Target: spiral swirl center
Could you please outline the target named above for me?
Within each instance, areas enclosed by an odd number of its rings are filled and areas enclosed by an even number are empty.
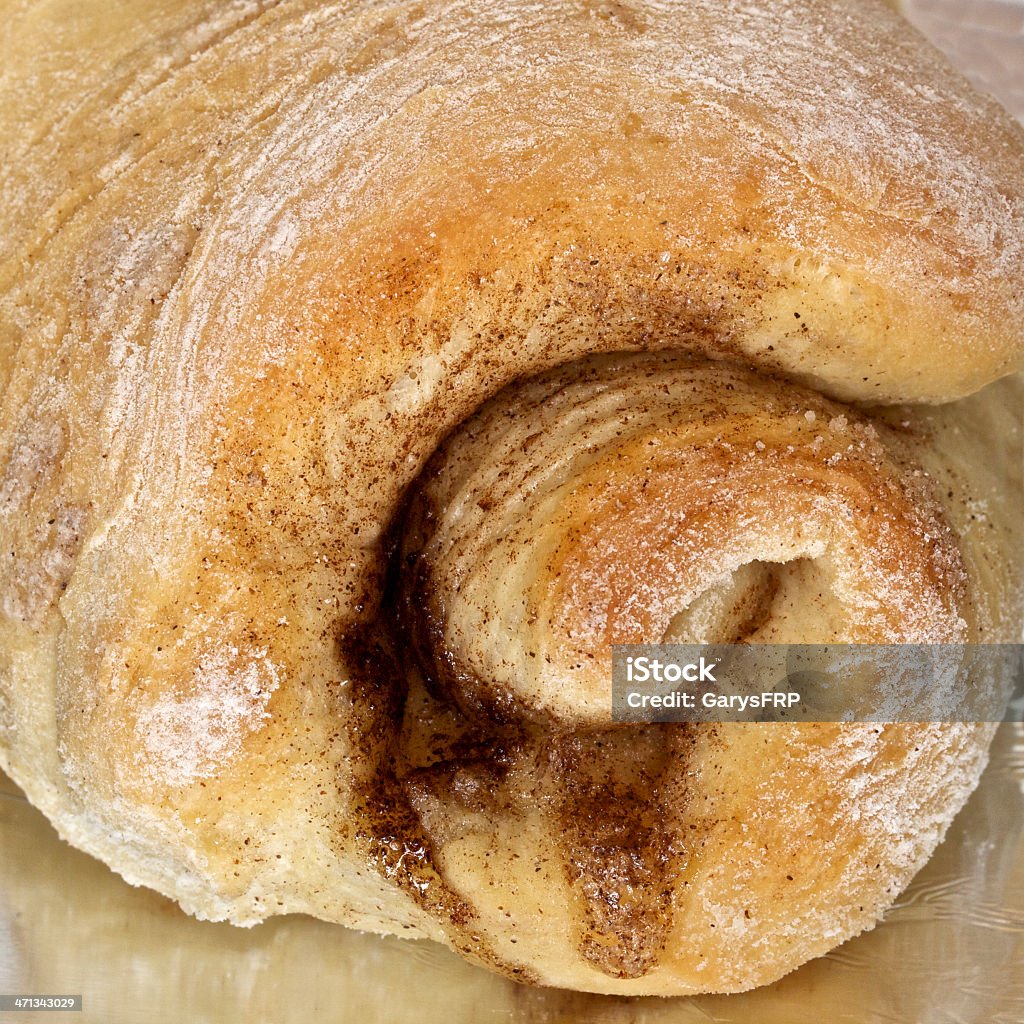
[[[732,365],[679,354],[598,356],[506,390],[454,434],[435,456],[412,503],[403,551],[406,614],[425,673],[468,713],[504,720],[521,716],[599,723],[610,720],[610,645],[674,640],[688,642],[938,642],[958,639],[966,628],[956,605],[963,575],[952,536],[926,489],[923,474],[909,472],[889,429],[814,393]]]

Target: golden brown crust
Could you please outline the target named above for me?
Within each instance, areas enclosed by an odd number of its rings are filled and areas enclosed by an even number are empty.
[[[837,923],[812,915],[798,934],[781,917],[763,923],[788,937],[762,970],[696,974],[717,910],[713,860],[685,878],[710,900],[682,935],[654,911],[662,936],[631,947],[637,915],[602,919],[588,958],[568,957],[531,909],[527,892],[556,892],[571,909],[585,882],[550,864],[487,875],[485,850],[543,843],[547,819],[495,818],[467,803],[463,846],[448,840],[430,788],[377,778],[396,755],[394,725],[415,693],[388,670],[395,638],[379,629],[388,536],[408,488],[445,436],[508,383],[601,351],[686,349],[785,373],[837,399],[943,401],[969,393],[1022,362],[1022,131],[971,90],[879,4],[797,1],[754,8],[737,3],[348,3],[87,3],[50,0],[12,11],[0,45],[0,136],[7,146],[0,191],[0,727],[5,765],[70,840],[201,915],[247,922],[299,910],[363,927],[439,937],[519,977],[623,993],[741,987],[765,980],[873,920],[888,893]],[[928,432],[910,447],[941,486],[981,635],[1005,638],[1015,539],[996,514],[1016,488],[1009,465],[976,456],[981,437],[1012,430],[1018,395],[1004,384],[984,404],[898,415]],[[900,812],[916,838],[889,863],[891,878],[906,880],[971,787],[983,757],[977,737],[956,729],[922,750],[921,776],[951,779],[946,805],[930,790]],[[724,757],[677,806],[701,809],[724,848],[755,857],[731,823],[755,812],[726,788],[735,764]],[[648,829],[640,874],[682,855]],[[989,501],[997,531],[976,532],[961,511],[964,501]],[[503,771],[523,786],[542,762],[515,760],[513,734]],[[580,759],[570,737],[544,755],[549,773]],[[849,755],[884,762],[899,729]],[[842,735],[826,729],[808,738],[808,751],[845,749]],[[499,929],[514,889],[522,931]],[[608,970],[615,941],[628,947],[623,977]],[[582,806],[601,801],[603,783],[581,781]]]

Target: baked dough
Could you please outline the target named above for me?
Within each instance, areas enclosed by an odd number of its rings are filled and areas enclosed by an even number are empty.
[[[438,939],[512,978],[624,994],[736,991],[767,982],[872,924],[932,851],[982,771],[989,728],[965,725],[611,729],[601,718],[601,673],[555,678],[523,668],[534,640],[559,656],[602,655],[609,640],[729,634],[745,601],[776,639],[1019,640],[1020,378],[980,389],[1022,365],[1023,133],[878,2],[522,3],[48,2],[11,10],[0,44],[0,329],[0,748],[3,766],[71,842],[200,916],[246,924],[297,911],[371,930]],[[715,573],[669,554],[669,525],[704,507],[676,473],[655,476],[662,501],[649,503],[580,447],[581,431],[606,431],[620,411],[605,401],[610,378],[653,436],[745,483],[696,531],[671,535],[710,553]],[[674,586],[629,615],[597,611],[609,580],[634,579],[669,559]],[[513,557],[550,542],[564,577],[538,556],[509,575],[475,546],[490,529]],[[613,495],[628,494],[642,552],[613,553]],[[556,516],[523,479],[565,452]],[[552,632],[520,615],[523,588],[565,617]],[[520,479],[515,494],[484,478],[492,465]],[[468,495],[474,526],[454,516],[456,486]],[[487,422],[496,414],[512,423],[505,442]],[[821,579],[833,585],[820,602],[804,600]],[[650,387],[656,378],[680,399],[665,403]],[[765,505],[766,486],[786,496],[779,511]]]

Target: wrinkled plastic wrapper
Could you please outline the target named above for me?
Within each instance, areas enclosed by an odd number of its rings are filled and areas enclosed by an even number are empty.
[[[196,921],[153,892],[131,888],[97,861],[65,845],[12,784],[0,775],[0,994],[82,994],[82,1012],[0,1012],[0,1024],[64,1019],[74,1024],[159,1024],[165,1022],[337,1022],[365,1024],[414,1021],[418,1024],[559,1024],[570,1021],[616,1024],[1017,1024],[1024,1022],[1024,724],[1000,725],[986,775],[939,850],[877,927],[774,984],[745,994],[672,999],[607,997],[523,987],[469,965],[434,943],[375,937],[298,916],[276,919],[250,930]],[[982,87],[996,94],[1015,117],[1024,118],[1024,0],[908,0],[903,11]]]

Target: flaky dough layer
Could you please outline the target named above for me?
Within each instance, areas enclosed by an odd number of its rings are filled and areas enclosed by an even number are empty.
[[[479,575],[479,599],[452,613],[444,596],[464,563],[406,550],[430,584],[418,592],[395,552],[423,502],[440,501],[441,546],[450,505],[417,479],[448,437],[455,467],[471,421],[505,387],[513,419],[548,384],[519,383],[551,370],[585,383],[598,353],[664,352],[697,415],[675,415],[652,398],[637,363],[609,364],[679,447],[712,409],[781,482],[808,537],[755,502],[763,537],[722,521],[730,546],[713,581],[680,574],[681,614],[711,609],[747,564],[794,564],[784,595],[829,555],[817,508],[785,458],[851,458],[852,474],[817,466],[840,523],[844,500],[891,544],[883,558],[858,534],[835,540],[854,593],[880,594],[855,559],[896,581],[885,639],[1019,639],[1019,379],[982,387],[1020,367],[1024,343],[1022,130],[970,88],[880,2],[522,3],[83,3],[48,1],[9,11],[0,45],[0,541],[0,746],[4,766],[67,839],[200,916],[246,923],[298,911],[372,930],[436,938],[518,979],[626,994],[734,991],[767,982],[873,923],[932,850],[979,776],[989,732],[969,726],[766,729],[607,731],[607,754],[593,755],[604,724],[552,704],[525,672],[486,678],[504,711],[472,697],[514,603],[491,570]],[[577,596],[546,588],[570,613],[559,651],[612,639]],[[475,665],[465,687],[420,685],[446,650]],[[558,555],[584,582],[616,574],[567,540]],[[801,602],[773,606],[786,637],[816,639]],[[453,744],[440,765],[413,733],[428,720]],[[570,417],[548,414],[547,443],[577,444]],[[837,598],[829,614],[858,638],[866,621]],[[868,414],[836,403],[950,402]],[[520,508],[498,503],[493,514],[531,538]],[[427,657],[407,657],[441,621],[444,642]],[[666,478],[662,491],[685,517],[694,499]],[[818,444],[806,413],[844,422]],[[657,549],[669,529],[653,512],[643,538]],[[858,486],[897,503],[856,509]],[[637,620],[662,636],[667,605]],[[510,449],[498,464],[525,471],[524,454]],[[497,639],[481,648],[473,614]],[[547,588],[539,559],[529,586]],[[602,813],[619,796],[623,820]]]

